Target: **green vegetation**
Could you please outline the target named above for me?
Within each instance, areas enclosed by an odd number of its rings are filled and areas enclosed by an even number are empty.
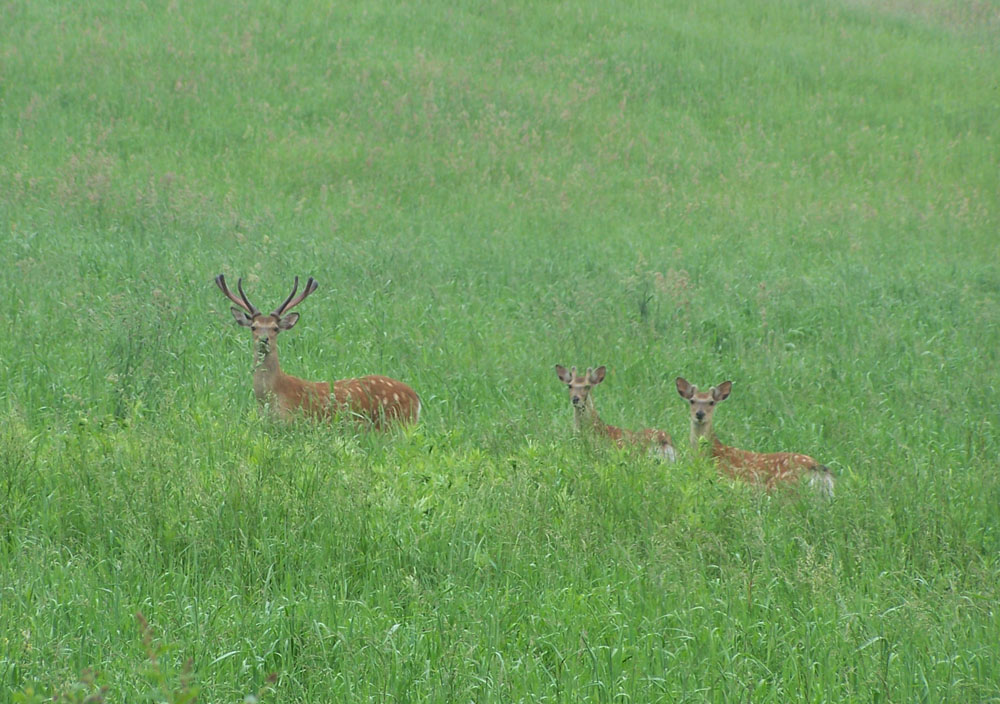
[[[0,701],[244,701],[323,702],[1000,701],[1000,433],[997,394],[1000,383],[1000,5],[969,0],[494,3],[44,3],[0,2],[0,301],[0,667]],[[295,274],[319,279],[296,328],[280,337],[284,369],[315,381],[382,372],[410,383],[424,399],[420,426],[381,437],[308,422],[289,427],[261,419],[252,396],[250,340],[211,281],[221,270],[268,310],[284,298]],[[702,387],[732,378],[735,391],[715,419],[722,440],[748,449],[805,451],[833,468],[839,480],[835,501],[736,487],[686,451],[687,412],[672,383],[679,373]],[[608,423],[667,428],[683,452],[676,466],[576,441],[555,364],[609,367],[594,400]]]

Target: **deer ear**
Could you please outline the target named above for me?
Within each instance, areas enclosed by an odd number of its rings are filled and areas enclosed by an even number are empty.
[[[713,387],[712,392],[713,399],[718,402],[725,400],[731,394],[732,381],[725,381],[717,387]]]
[[[299,318],[299,314],[294,312],[279,319],[278,326],[280,330],[289,330],[296,324]]]
[[[250,327],[252,323],[252,319],[248,316],[246,312],[236,306],[232,306],[231,311],[237,323],[241,326]]]
[[[696,387],[690,384],[688,381],[681,377],[677,377],[675,382],[679,395],[683,398],[690,400],[696,391]]]
[[[604,380],[606,373],[606,367],[603,365],[589,373],[589,379],[591,384],[595,385],[600,383]]]
[[[557,364],[555,368],[558,378],[565,383],[569,383],[572,381],[572,377],[569,372],[566,368],[562,366]]]

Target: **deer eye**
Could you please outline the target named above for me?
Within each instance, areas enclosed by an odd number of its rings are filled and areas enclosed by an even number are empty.
[[[695,402],[692,398],[690,401],[691,406],[692,405],[696,404],[695,403]]]
[[[714,400],[712,401],[710,401],[709,404],[710,406],[714,406]]]

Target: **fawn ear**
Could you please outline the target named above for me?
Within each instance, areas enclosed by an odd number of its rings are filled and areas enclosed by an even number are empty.
[[[675,381],[678,393],[682,397],[689,400],[691,399],[696,391],[696,387],[690,384],[688,381],[681,377],[677,377]]]
[[[289,330],[296,324],[299,318],[299,313],[293,312],[279,319],[278,326],[280,330]]]
[[[559,379],[565,383],[570,383],[572,380],[572,376],[566,368],[561,365],[555,365],[555,370]]]
[[[237,323],[241,326],[250,327],[252,323],[251,317],[244,311],[236,306],[232,306],[231,311]]]
[[[603,365],[591,371],[588,375],[589,380],[592,385],[596,385],[600,383],[604,380],[606,373],[606,367]]]
[[[720,402],[728,398],[731,392],[732,382],[727,380],[725,381],[717,387],[712,387],[712,396],[715,401]]]

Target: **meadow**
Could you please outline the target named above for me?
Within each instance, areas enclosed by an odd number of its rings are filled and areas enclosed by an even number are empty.
[[[315,702],[1000,702],[1000,139],[1000,7],[995,0],[726,0],[650,2],[150,2],[45,3],[0,1],[0,412],[0,701]],[[381,372],[412,384],[424,403],[419,426],[382,435],[343,425],[275,423],[261,416],[252,394],[250,333],[236,325],[212,278],[221,271],[268,311],[287,296],[294,276],[315,276],[321,288],[299,307],[300,323],[279,338],[284,370],[317,381]],[[688,448],[688,411],[673,386],[678,374],[703,387],[733,379],[733,394],[714,418],[721,439],[742,448],[807,452],[832,468],[839,482],[834,500],[734,485]],[[554,364],[609,367],[594,400],[607,423],[668,429],[681,453],[676,465],[580,440]]]

